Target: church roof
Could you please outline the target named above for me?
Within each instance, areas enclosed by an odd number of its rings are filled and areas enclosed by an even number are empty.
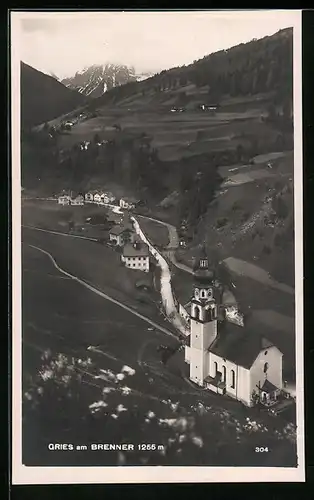
[[[209,351],[218,356],[227,359],[232,362],[247,369],[251,367],[260,352],[265,349],[274,345],[273,343],[263,336],[262,332],[257,331],[255,326],[251,326],[249,321],[244,327],[225,321],[219,325],[219,329],[217,337],[213,344],[210,346]]]

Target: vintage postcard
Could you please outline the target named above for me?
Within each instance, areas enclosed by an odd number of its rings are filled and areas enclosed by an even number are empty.
[[[29,12],[11,11],[12,189],[12,322],[12,478],[13,484],[221,482],[304,482],[303,333],[302,134],[301,11],[123,11],[119,12],[57,11]]]

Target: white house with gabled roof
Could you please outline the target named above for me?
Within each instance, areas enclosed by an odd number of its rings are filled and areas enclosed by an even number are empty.
[[[137,240],[132,243],[128,243],[124,246],[123,251],[121,258],[122,262],[124,263],[126,267],[133,269],[140,270],[145,272],[149,272],[150,265],[149,256],[149,249],[147,244]]]

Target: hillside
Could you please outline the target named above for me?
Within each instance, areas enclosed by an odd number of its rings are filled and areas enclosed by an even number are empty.
[[[81,71],[76,72],[75,76],[63,79],[62,82],[68,88],[76,90],[82,94],[94,98],[100,97],[106,92],[114,88],[130,82],[142,81],[152,75],[148,74],[143,74],[137,75],[135,71],[134,67],[129,67],[125,65],[107,64],[103,65],[95,65],[85,68]]]
[[[21,119],[23,128],[28,128],[50,120],[87,103],[87,98],[75,91],[68,89],[54,78],[43,73],[22,62],[21,65]]]
[[[111,93],[103,96],[93,103],[93,107],[114,103],[122,105],[146,108],[152,106],[162,109],[166,109],[172,106],[183,106],[187,109],[194,109],[196,105],[206,102],[210,104],[219,102],[224,95],[231,97],[248,96],[271,92],[276,95],[275,104],[281,105],[285,104],[290,108],[286,111],[291,113],[292,99],[292,28],[287,28],[273,35],[211,54],[186,66],[174,68],[160,73],[138,84],[130,83],[123,87],[114,89]]]

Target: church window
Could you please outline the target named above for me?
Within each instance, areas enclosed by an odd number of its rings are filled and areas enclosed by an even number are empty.
[[[214,362],[215,374],[216,377],[218,370],[218,366],[217,362]]]
[[[198,320],[200,319],[200,308],[197,306],[195,306],[194,309],[194,318]]]
[[[264,373],[266,373],[268,369],[269,366],[267,362],[264,364]]]
[[[233,370],[231,370],[231,388],[235,388],[235,371]]]
[[[202,298],[206,298],[206,291],[204,290],[201,291],[201,296]]]
[[[222,381],[225,382],[226,380],[226,367],[224,366],[222,367],[223,371],[223,376]]]
[[[267,355],[268,351],[266,350],[264,354]]]

